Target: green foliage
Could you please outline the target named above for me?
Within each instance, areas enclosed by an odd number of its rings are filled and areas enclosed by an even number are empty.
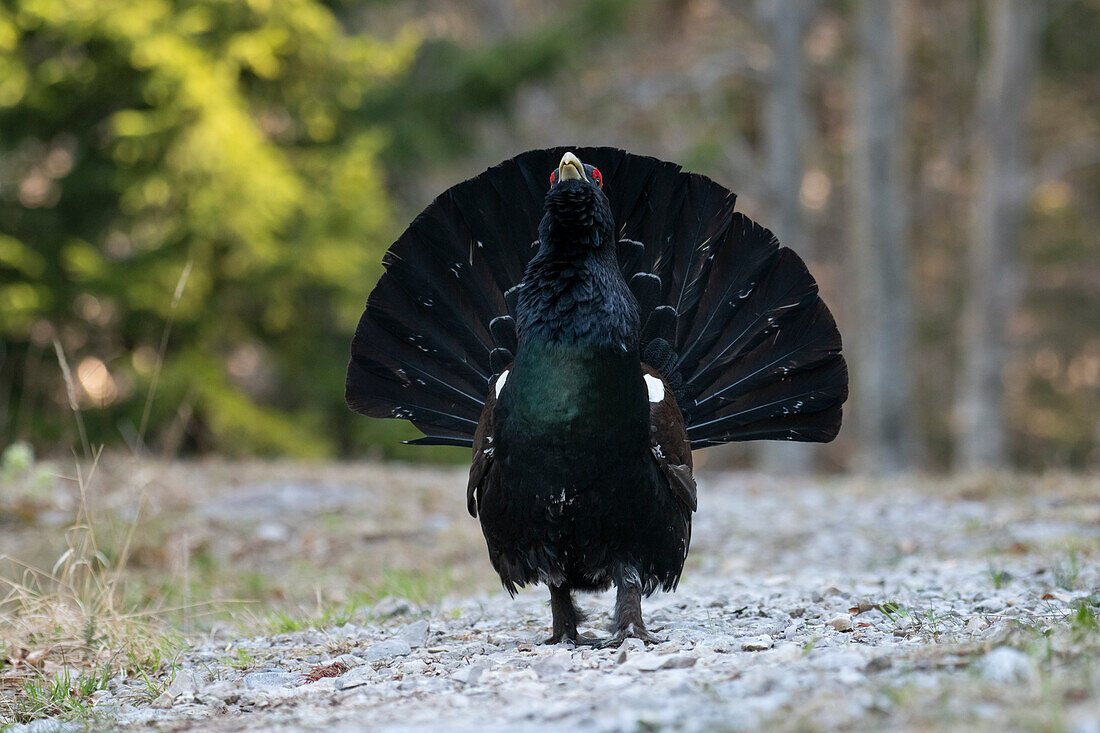
[[[351,10],[320,0],[173,3],[166,0],[17,0],[0,7],[0,443],[22,438],[46,445],[74,441],[69,393],[55,359],[54,340],[59,341],[74,375],[73,393],[92,443],[159,443],[166,451],[214,449],[232,455],[281,454],[316,458],[373,444],[387,456],[451,459],[466,453],[452,449],[407,449],[396,441],[420,435],[408,425],[365,420],[346,411],[342,397],[348,342],[387,247],[407,214],[395,215],[384,160],[393,172],[469,151],[469,127],[478,115],[503,113],[520,85],[584,62],[583,47],[608,34],[630,5],[622,0],[589,0],[520,34],[471,48],[440,37],[424,43],[411,25],[383,40],[347,30],[336,13]]]
[[[195,447],[218,447],[234,453],[330,454],[338,447],[335,436],[348,434],[341,387],[348,339],[394,226],[379,154],[387,139],[387,129],[364,118],[365,98],[410,64],[419,41],[408,31],[387,42],[347,33],[325,5],[314,0],[273,3],[172,3],[165,0],[30,0],[0,5],[0,347],[0,431],[56,438],[70,421],[64,386],[53,362],[52,340],[59,339],[74,370],[77,401],[88,411],[89,436],[96,442],[136,441],[154,374],[160,372],[159,390],[150,415],[151,433],[168,436],[174,423],[187,428],[182,438]],[[161,372],[160,342],[169,321],[174,321]]]
[[[75,675],[66,669],[50,678],[42,677],[33,677],[24,681],[15,717],[18,722],[26,722],[45,717],[62,716],[66,718],[84,718],[90,715],[90,704],[88,698],[96,691],[106,689],[110,676],[110,668],[105,666],[98,672],[86,672],[82,671]]]
[[[506,112],[516,92],[525,83],[549,80],[562,71],[579,71],[592,62],[592,50],[622,29],[622,22],[630,8],[639,6],[629,0],[591,0],[574,4],[542,25],[470,49],[447,37],[432,39],[424,44],[416,60],[393,86],[380,87],[369,112],[393,125],[393,138],[386,157],[406,164],[437,161],[442,157],[471,152],[475,139],[469,135],[469,125],[480,115]]]

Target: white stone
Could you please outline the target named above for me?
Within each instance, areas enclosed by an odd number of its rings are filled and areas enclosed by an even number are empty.
[[[831,627],[839,632],[850,632],[854,629],[852,619],[849,614],[839,614],[826,622],[826,625]]]
[[[773,639],[768,635],[763,635],[741,641],[741,649],[744,651],[762,651],[772,648],[773,644]]]
[[[1035,662],[1025,653],[1010,647],[1003,646],[992,650],[982,657],[978,664],[981,675],[987,681],[1000,683],[1019,682],[1029,682],[1035,678],[1037,674]]]
[[[484,672],[490,667],[490,663],[486,660],[480,660],[469,665],[462,667],[452,674],[452,679],[467,685],[475,685]]]
[[[404,656],[410,654],[413,649],[407,640],[399,637],[395,637],[378,643],[369,648],[364,655],[364,659],[369,662],[381,660],[398,656]]]
[[[282,671],[264,671],[248,674],[243,679],[244,687],[248,689],[263,689],[294,686],[301,681],[301,675]]]
[[[363,686],[368,684],[379,674],[369,665],[361,665],[336,678],[334,682],[334,689],[339,690],[351,689]]]
[[[399,633],[399,637],[408,643],[412,649],[421,647],[425,644],[429,631],[429,624],[427,620],[420,619],[407,624]]]

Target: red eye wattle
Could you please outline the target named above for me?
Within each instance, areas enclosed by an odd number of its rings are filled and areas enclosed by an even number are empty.
[[[557,172],[555,169],[550,175],[550,185],[553,186],[557,181]]]
[[[592,173],[593,178],[598,187],[602,189],[603,183],[602,175],[597,168],[593,168]]]

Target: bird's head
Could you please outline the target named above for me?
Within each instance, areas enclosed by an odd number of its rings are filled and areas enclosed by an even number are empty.
[[[614,224],[608,200],[603,190],[603,178],[599,170],[593,166],[585,164],[572,152],[565,152],[557,168],[550,173],[550,188],[545,199],[545,213],[540,226],[540,240],[556,248],[570,248],[599,247],[605,243],[614,241],[613,234]]]

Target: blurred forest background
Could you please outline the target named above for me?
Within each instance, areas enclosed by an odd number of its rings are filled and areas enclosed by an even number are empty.
[[[702,453],[711,461],[836,470],[1097,468],[1100,456],[1100,1],[938,0],[783,2],[779,0],[364,0],[3,0],[0,4],[0,446],[27,440],[42,452],[62,453],[84,442],[172,456],[209,452],[314,457],[376,455],[465,460],[467,451],[397,446],[412,428],[353,416],[342,403],[348,343],[386,248],[420,209],[449,186],[523,150],[560,144],[609,145],[680,162],[739,193],[739,209],[767,226],[809,261],[844,335],[854,384],[841,437],[829,447],[777,444]]]

